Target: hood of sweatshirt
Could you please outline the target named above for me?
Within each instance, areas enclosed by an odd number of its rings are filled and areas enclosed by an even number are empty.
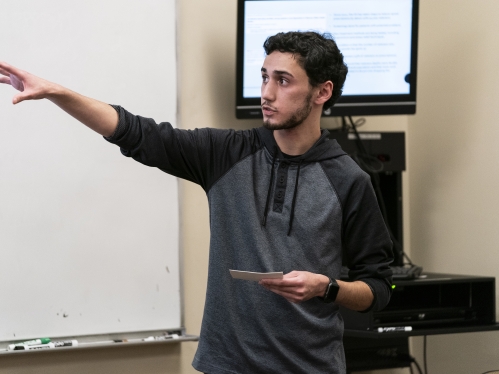
[[[293,194],[291,210],[287,236],[291,234],[294,216],[299,181],[300,169],[302,164],[318,162],[348,154],[343,151],[337,141],[329,138],[329,131],[325,130],[321,130],[321,136],[307,152],[302,155],[290,158],[285,158],[278,146],[273,135],[273,131],[262,127],[258,131],[258,132],[267,149],[273,156],[270,180],[266,201],[265,209],[262,220],[262,226],[265,227],[267,219],[271,198],[274,181],[275,168],[274,165],[278,159],[281,161],[285,159],[289,164],[297,164],[298,167],[296,175],[295,186]]]
[[[299,163],[300,161],[304,163],[318,162],[329,159],[341,156],[348,154],[344,151],[343,151],[338,143],[335,139],[329,139],[329,130],[322,129],[320,138],[316,142],[307,152],[300,156],[294,157],[288,160],[293,163]],[[266,147],[273,156],[277,155],[280,160],[282,157],[282,153],[277,144],[274,138],[272,129],[271,131],[263,127],[258,128],[258,132]]]

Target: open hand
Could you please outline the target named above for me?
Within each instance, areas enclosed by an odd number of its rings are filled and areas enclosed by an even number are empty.
[[[0,83],[9,84],[21,93],[14,96],[12,101],[14,105],[25,100],[36,100],[45,98],[52,92],[54,92],[55,84],[33,75],[27,72],[10,65],[4,62],[0,61]]]
[[[326,288],[329,282],[329,278],[323,275],[304,271],[293,271],[284,275],[282,279],[262,279],[259,283],[267,289],[277,294],[282,296],[292,303],[299,303],[310,299],[317,296],[323,296]]]

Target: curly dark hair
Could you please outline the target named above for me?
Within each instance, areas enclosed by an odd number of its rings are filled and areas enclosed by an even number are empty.
[[[292,32],[282,33],[282,32],[267,38],[263,46],[267,55],[275,51],[283,53],[291,53],[296,56],[300,65],[306,72],[309,79],[309,83],[314,87],[329,80],[333,83],[333,91],[332,96],[328,101],[324,103],[323,109],[327,109],[333,106],[341,95],[348,69],[343,60],[343,56],[331,35],[327,33],[321,34],[314,32]]]

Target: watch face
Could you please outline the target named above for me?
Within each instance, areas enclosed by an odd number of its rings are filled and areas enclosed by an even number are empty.
[[[330,279],[330,282],[327,288],[326,293],[324,297],[324,301],[327,302],[331,302],[335,301],[336,298],[339,290],[339,287],[335,279]]]

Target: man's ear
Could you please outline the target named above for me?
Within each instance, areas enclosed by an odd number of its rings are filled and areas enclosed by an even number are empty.
[[[317,94],[315,98],[314,103],[318,105],[321,105],[328,101],[331,98],[333,90],[333,83],[330,81],[326,81],[318,86],[318,89]]]

